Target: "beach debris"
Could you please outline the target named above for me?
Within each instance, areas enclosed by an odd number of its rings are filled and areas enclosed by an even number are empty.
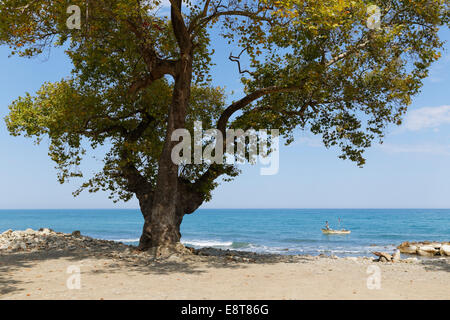
[[[81,236],[81,232],[77,230],[72,232],[72,236],[79,237]]]
[[[392,262],[392,255],[389,254],[384,252],[371,252],[375,255],[379,257],[377,261],[382,262]]]
[[[400,244],[397,248],[399,249],[401,253],[410,254],[416,254],[422,256],[430,257],[439,256],[450,256],[450,242],[436,242],[425,241],[421,242],[404,242]]]

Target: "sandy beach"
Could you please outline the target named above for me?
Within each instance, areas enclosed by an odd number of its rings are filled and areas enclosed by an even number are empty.
[[[36,233],[26,238],[29,243],[31,236],[38,245],[16,250],[0,249],[0,299],[283,299],[450,299],[450,260],[444,257],[424,260],[404,259],[397,263],[374,262],[372,258],[342,258],[323,256],[293,256],[267,255],[206,249],[191,255],[173,256],[163,260],[154,259],[145,253],[140,253],[132,247],[108,241],[100,241],[85,237],[57,233],[36,237]],[[370,288],[371,278],[376,274],[379,270],[380,278],[379,287]]]

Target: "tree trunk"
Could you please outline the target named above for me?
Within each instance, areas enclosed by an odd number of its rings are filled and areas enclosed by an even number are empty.
[[[161,208],[153,209],[153,208],[143,214],[145,218],[142,234],[140,240],[139,249],[152,252],[156,256],[166,256],[175,253],[184,253],[184,248],[180,242],[181,235],[180,230],[180,226],[182,221],[183,215],[172,215],[170,210],[160,209]]]
[[[180,228],[184,215],[193,213],[204,201],[203,193],[190,190],[187,183],[178,181],[177,188],[176,206],[174,215],[168,215],[168,210],[154,210],[153,201],[153,192],[150,196],[146,194],[140,194],[139,198],[140,202],[141,211],[144,217],[144,225],[142,234],[140,240],[139,249],[145,251],[150,250],[157,256],[169,255],[173,253],[187,253],[185,249],[180,243],[181,234]]]
[[[145,220],[143,231],[140,242],[140,249],[153,251],[156,256],[160,256],[172,253],[187,250],[180,244],[180,224],[185,213],[181,203],[179,203],[179,188],[178,165],[172,161],[171,156],[173,148],[178,142],[171,140],[172,133],[177,129],[185,129],[186,111],[190,97],[190,90],[192,74],[192,62],[191,55],[182,52],[181,58],[177,66],[171,105],[169,110],[166,134],[163,149],[158,164],[158,172],[156,184],[151,203],[141,203],[141,207]]]

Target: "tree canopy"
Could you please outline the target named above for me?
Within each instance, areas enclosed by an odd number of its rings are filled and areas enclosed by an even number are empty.
[[[164,154],[171,132],[178,127],[192,128],[194,121],[201,120],[205,127],[217,128],[223,132],[228,128],[278,128],[288,143],[293,142],[295,129],[310,130],[313,134],[321,136],[325,147],[337,146],[342,150],[341,157],[363,165],[365,161],[363,154],[375,139],[382,140],[388,125],[400,123],[413,96],[418,93],[432,63],[440,58],[443,44],[438,35],[439,28],[449,25],[449,0],[389,0],[367,1],[333,0],[216,0],[192,1],[170,0],[170,16],[161,15],[161,1],[129,0],[90,1],[86,0],[2,0],[0,4],[0,44],[9,45],[12,54],[29,58],[44,53],[54,46],[62,46],[73,64],[71,77],[56,83],[47,83],[34,95],[27,94],[12,103],[6,122],[11,134],[40,138],[47,135],[51,142],[49,153],[58,166],[60,182],[83,175],[77,168],[84,155],[83,141],[88,141],[93,148],[103,145],[112,146],[104,160],[104,169],[82,186],[92,191],[107,190],[120,199],[128,200],[134,194],[154,192],[158,184],[158,175],[166,168]],[[220,30],[221,40],[242,51],[239,56],[230,56],[230,60],[237,62],[236,73],[245,87],[243,97],[226,106],[225,90],[210,85],[213,77],[221,77],[210,73],[213,63],[226,63],[222,61],[212,61],[214,50],[211,39],[211,29]],[[220,175],[234,176],[238,173],[235,167],[228,165],[204,165],[177,167],[179,190],[187,189],[199,195],[198,205],[209,199]],[[68,5],[78,5],[82,11],[81,29],[68,28]],[[367,22],[376,17],[369,8],[375,4],[380,10],[380,22],[373,27]],[[248,66],[240,65],[243,55],[250,61]],[[199,206],[180,209],[187,213]]]

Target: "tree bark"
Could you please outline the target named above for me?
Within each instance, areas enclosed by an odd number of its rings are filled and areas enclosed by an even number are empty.
[[[179,188],[178,165],[173,162],[171,157],[172,149],[179,142],[171,141],[172,133],[177,129],[185,129],[186,111],[190,97],[192,74],[192,63],[191,48],[187,48],[187,52],[184,50],[181,51],[181,57],[177,64],[174,86],[171,105],[169,111],[166,134],[163,149],[158,164],[158,172],[155,190],[154,190],[151,203],[145,201],[141,201],[141,207],[145,220],[143,231],[140,242],[140,248],[143,250],[152,250],[158,256],[183,251],[183,247],[180,242],[180,227],[185,211],[183,207],[183,203],[179,203],[180,193],[186,190]]]
[[[160,211],[153,211],[153,192],[149,193],[141,193],[139,196],[141,211],[144,217],[144,225],[142,234],[140,240],[139,249],[144,251],[151,250],[157,250],[156,254],[160,253],[160,255],[164,255],[164,249],[168,253],[183,251],[182,247],[179,243],[181,237],[180,228],[184,215],[192,213],[199,208],[204,201],[204,196],[201,192],[197,192],[192,189],[192,185],[188,182],[179,180],[177,186],[178,195],[176,201],[175,215],[169,216],[171,219],[162,218],[158,215]]]
[[[160,256],[186,250],[180,243],[181,234],[180,227],[184,214],[190,213],[200,205],[201,201],[194,201],[198,206],[188,203],[186,199],[190,200],[187,189],[179,179],[178,174],[178,165],[172,161],[171,154],[174,147],[178,142],[171,141],[172,133],[177,129],[184,129],[186,121],[186,112],[190,97],[192,74],[192,57],[193,51],[192,42],[181,13],[182,0],[171,0],[171,18],[174,34],[180,50],[179,60],[173,65],[174,69],[171,73],[174,79],[174,85],[171,104],[169,108],[165,140],[158,164],[158,171],[155,188],[152,192],[151,196],[146,193],[136,194],[140,202],[142,212],[145,220],[142,235],[140,241],[140,250],[152,250],[156,256]]]

